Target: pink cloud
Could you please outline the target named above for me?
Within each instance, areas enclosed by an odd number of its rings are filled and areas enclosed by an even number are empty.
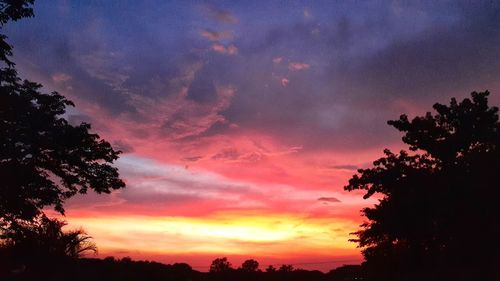
[[[228,46],[227,47],[222,44],[218,43],[214,43],[213,45],[212,43],[211,49],[216,52],[227,55],[236,55],[238,52],[238,48],[233,44],[232,44]]]
[[[73,78],[69,75],[65,73],[56,73],[51,76],[53,82],[58,83],[63,83],[68,81],[72,79]]]
[[[273,63],[275,64],[279,64],[283,61],[283,57],[276,57],[272,59]]]
[[[298,62],[290,62],[288,66],[289,70],[294,71],[306,70],[310,68],[310,65],[306,63]]]
[[[286,78],[282,78],[281,81],[282,86],[285,87],[289,84],[290,80]]]
[[[225,31],[219,32],[208,29],[203,29],[205,30],[200,31],[200,35],[205,38],[211,41],[218,41],[226,39],[232,39],[233,37],[233,33],[230,31]]]
[[[219,22],[229,24],[235,24],[239,22],[238,18],[233,14],[229,11],[217,8],[218,7],[210,6],[205,6],[205,12],[212,18]]]
[[[310,9],[309,8],[305,8],[303,12],[304,18],[307,19],[313,18],[312,17],[312,13]]]
[[[238,52],[238,48],[233,44],[232,44],[227,47],[227,51],[228,55],[236,55]]]
[[[241,212],[247,215],[257,212],[263,217],[282,212],[313,218],[324,218],[329,220],[346,219],[354,229],[361,221],[358,210],[371,203],[362,200],[360,195],[342,192],[342,187],[352,174],[351,170],[328,169],[335,163],[357,163],[375,158],[373,152],[367,153],[360,152],[355,155],[333,151],[320,151],[313,153],[302,148],[301,143],[292,143],[280,132],[261,132],[256,128],[250,129],[244,126],[233,125],[222,113],[230,107],[237,92],[235,87],[214,81],[215,99],[209,102],[197,102],[189,97],[188,91],[196,76],[203,68],[203,62],[183,66],[176,77],[167,82],[177,90],[158,96],[148,96],[129,93],[130,103],[136,110],[135,114],[127,113],[113,115],[87,100],[78,99],[78,109],[95,120],[91,122],[101,136],[110,141],[134,149],[122,155],[118,163],[121,174],[127,182],[128,188],[98,200],[74,200],[68,211],[69,216],[98,217],[103,213],[120,218],[126,218],[133,214],[143,216],[145,222],[162,215],[174,217],[208,217],[227,212]],[[217,124],[224,124],[233,129],[213,134],[206,134]],[[341,203],[325,204],[317,198],[337,198]]]

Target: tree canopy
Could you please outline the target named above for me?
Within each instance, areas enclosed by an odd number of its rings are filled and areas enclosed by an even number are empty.
[[[6,43],[7,36],[0,34],[0,179],[0,222],[4,223],[19,220],[29,221],[37,217],[45,206],[53,206],[59,213],[64,213],[63,202],[78,193],[85,193],[90,189],[100,193],[108,193],[112,190],[124,187],[124,183],[119,177],[118,170],[111,165],[119,156],[120,151],[115,151],[109,143],[90,131],[90,124],[84,123],[72,125],[65,119],[66,107],[75,105],[57,92],[43,93],[40,84],[19,78],[13,62],[9,59],[12,54],[12,47]],[[1,0],[0,5],[0,22],[2,28],[8,21],[33,16],[32,5],[34,1]]]
[[[243,262],[241,266],[241,269],[246,272],[255,272],[258,270],[259,266],[259,262],[253,259],[248,259]]]
[[[212,273],[218,273],[227,272],[231,270],[232,269],[232,265],[225,256],[222,258],[217,258],[214,260],[213,260],[209,270]]]
[[[67,231],[63,231],[63,227],[66,223],[59,220],[42,217],[28,225],[18,228],[11,228],[3,233],[1,247],[2,253],[8,252],[11,258],[25,262],[28,257],[31,261],[31,263],[35,263],[41,259],[76,258],[83,256],[87,252],[97,252],[96,245],[91,241],[91,237],[87,235],[83,230],[79,229]]]
[[[371,208],[366,208],[361,211],[368,220],[356,234],[356,241],[363,250],[367,265],[384,274],[392,276],[396,279],[409,272],[424,272],[435,271],[438,267],[442,272],[462,272],[467,270],[486,275],[498,259],[497,253],[487,250],[500,234],[500,172],[500,126],[497,107],[489,107],[488,100],[489,91],[479,93],[472,92],[472,99],[467,98],[460,102],[453,98],[448,106],[437,103],[433,107],[437,114],[428,113],[410,120],[406,115],[387,123],[404,133],[403,142],[409,145],[409,151],[392,152],[386,149],[385,156],[373,162],[374,167],[360,170],[350,180],[345,190],[366,190],[365,198],[377,195],[380,202]]]

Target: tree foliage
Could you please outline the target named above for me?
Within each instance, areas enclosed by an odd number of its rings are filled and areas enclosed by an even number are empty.
[[[56,262],[69,258],[78,258],[88,253],[97,253],[97,246],[92,242],[91,237],[87,235],[84,231],[80,229],[66,231],[62,230],[66,223],[56,219],[51,219],[44,216],[25,224],[18,224],[2,232],[0,243],[0,253],[1,259],[8,258],[7,264],[14,265],[23,265],[30,269],[36,268],[37,264],[49,261]]]
[[[471,99],[467,98],[460,102],[453,98],[449,105],[437,104],[433,107],[438,114],[429,113],[411,120],[405,115],[388,123],[404,133],[402,140],[409,145],[409,152],[404,150],[397,154],[385,149],[385,156],[373,162],[374,167],[360,170],[350,180],[345,190],[366,190],[365,199],[377,194],[381,200],[372,208],[366,208],[361,211],[368,220],[356,234],[356,241],[363,250],[367,265],[392,273],[444,269],[465,268],[487,272],[494,261],[498,261],[497,253],[487,250],[494,237],[500,237],[500,172],[500,126],[497,107],[489,107],[487,98],[490,92],[473,93]]]
[[[282,264],[278,270],[280,272],[290,272],[294,271],[294,267],[291,265],[283,264],[283,266]]]
[[[269,265],[265,270],[265,272],[272,273],[272,272],[276,272],[277,270],[273,265]]]
[[[209,272],[214,273],[218,273],[227,272],[231,270],[232,269],[232,265],[225,256],[222,258],[217,258],[213,261],[212,262]]]
[[[64,118],[67,106],[75,106],[72,102],[56,92],[48,93],[41,93],[42,85],[18,78],[14,63],[8,59],[12,54],[12,47],[5,42],[6,36],[1,33],[0,38],[0,176],[0,221],[7,222],[22,220],[27,221],[32,220],[39,215],[43,207],[52,206],[60,213],[64,213],[63,202],[78,193],[84,194],[90,189],[100,193],[108,193],[112,190],[124,187],[124,183],[119,177],[117,169],[111,165],[118,157],[120,151],[115,151],[107,141],[103,140],[96,134],[90,132],[91,126],[85,122],[74,126]],[[9,21],[33,15],[32,7],[33,1],[1,0],[0,5],[0,22],[2,26]]]
[[[0,3],[0,28],[2,28],[7,22],[12,21],[16,21],[22,18],[29,17],[33,17],[33,11],[32,6],[35,0],[2,0]],[[0,33],[0,61],[10,66],[14,66],[13,62],[8,59],[12,54],[12,47],[6,42],[7,36]],[[5,77],[0,76],[1,80]]]
[[[248,259],[243,262],[241,266],[241,269],[246,272],[255,272],[258,270],[259,266],[259,264],[256,260],[252,259]]]

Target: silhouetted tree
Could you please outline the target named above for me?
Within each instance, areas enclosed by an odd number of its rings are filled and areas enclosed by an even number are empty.
[[[5,42],[6,36],[0,33],[0,208],[0,224],[6,225],[18,220],[29,221],[37,217],[45,206],[53,206],[59,213],[64,213],[63,202],[78,193],[85,193],[90,189],[100,193],[108,193],[113,189],[124,188],[124,183],[119,177],[117,169],[110,165],[117,159],[120,152],[114,150],[109,143],[103,140],[96,134],[90,133],[90,124],[84,123],[73,127],[63,116],[67,106],[75,105],[57,92],[47,94],[40,92],[42,85],[18,78],[13,62],[8,59],[12,54],[12,47]],[[0,23],[2,27],[6,22],[33,15],[31,0],[1,0],[0,5]]]
[[[281,266],[278,271],[281,272],[292,272],[294,269],[292,265],[288,265],[285,264],[281,265]]]
[[[362,265],[344,265],[339,267],[335,269],[330,271],[327,275],[331,277],[331,280],[340,281],[366,280],[367,278],[366,274]]]
[[[224,258],[218,258],[213,261],[212,262],[211,266],[209,271],[212,273],[216,273],[227,272],[231,270],[232,268],[232,264],[228,261],[226,257],[222,257]]]
[[[374,168],[358,170],[359,174],[353,176],[345,188],[350,191],[359,189],[366,190],[365,199],[378,194],[380,202],[372,208],[365,208],[362,212],[368,220],[357,233],[356,241],[363,250],[366,264],[379,279],[410,280],[450,279],[450,276],[473,276],[473,280],[488,280],[499,260],[497,251],[489,250],[500,234],[500,126],[497,107],[489,107],[487,98],[490,92],[473,93],[471,99],[465,99],[459,103],[453,98],[450,105],[434,104],[437,114],[428,113],[410,121],[406,115],[388,123],[404,133],[403,140],[408,145],[411,153],[403,150],[398,154],[385,150],[385,156],[373,162]]]
[[[241,266],[241,269],[246,272],[255,272],[257,271],[259,267],[259,263],[255,260],[251,259],[244,261]]]
[[[183,271],[187,272],[192,271],[192,267],[189,264],[185,263],[174,263],[172,266],[173,269],[179,271]]]
[[[18,224],[3,231],[1,236],[0,251],[0,259],[3,265],[8,267],[17,268],[21,267],[31,271],[46,267],[52,268],[54,263],[60,262],[69,258],[71,259],[78,258],[89,252],[96,253],[97,249],[90,236],[80,229],[65,231],[61,228],[67,224],[65,222],[55,219],[51,219],[42,217],[23,225]]]
[[[12,21],[16,21],[22,18],[29,17],[33,17],[33,13],[32,6],[35,0],[2,0],[0,3],[0,28],[2,28],[7,22]],[[4,63],[9,66],[14,66],[13,62],[8,59],[12,54],[12,47],[6,42],[7,36],[0,33],[0,62]],[[5,76],[10,71],[4,72],[6,70],[0,70],[0,77],[2,80],[8,77]]]
[[[272,265],[270,265],[264,270],[269,273],[271,272],[275,272],[278,270]]]

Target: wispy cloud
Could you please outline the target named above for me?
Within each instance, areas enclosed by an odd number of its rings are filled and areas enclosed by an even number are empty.
[[[230,56],[238,54],[238,48],[233,44],[231,44],[227,46],[224,45],[219,43],[215,43],[211,45],[211,49],[216,52],[222,54],[228,55]]]
[[[290,62],[288,66],[289,70],[294,71],[306,70],[310,68],[310,65],[306,63],[298,62]]]
[[[359,168],[355,165],[350,165],[346,164],[348,165],[335,165],[329,166],[333,169],[346,170],[356,170]]]
[[[232,31],[216,31],[209,29],[204,29],[200,31],[200,35],[208,40],[213,41],[218,41],[228,39],[233,39],[234,35]]]
[[[290,83],[290,80],[286,78],[282,78],[281,81],[282,86],[285,87]]]
[[[317,199],[319,200],[317,201],[320,201],[332,203],[337,203],[341,202],[340,200],[334,197],[321,197]]]
[[[73,78],[69,75],[65,73],[57,73],[52,75],[52,80],[56,83],[61,83],[66,82],[72,79]]]
[[[309,19],[312,18],[313,15],[312,14],[311,10],[308,8],[304,8],[303,13],[305,19]]]
[[[234,24],[238,23],[238,20],[236,16],[229,11],[215,7],[216,6],[207,5],[206,7],[205,5],[205,10],[209,16],[219,22],[224,23],[230,24]]]

